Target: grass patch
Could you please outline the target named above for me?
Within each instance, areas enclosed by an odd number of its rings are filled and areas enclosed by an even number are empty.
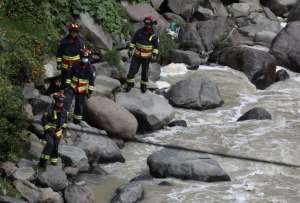
[[[0,177],[0,195],[3,195],[13,197],[19,199],[21,199],[21,194],[16,190],[11,181],[7,180],[6,178]]]

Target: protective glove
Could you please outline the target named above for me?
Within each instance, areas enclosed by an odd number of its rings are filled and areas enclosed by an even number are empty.
[[[156,54],[152,54],[151,61],[151,63],[154,63],[158,61],[158,55]]]
[[[128,52],[128,56],[130,59],[133,55],[134,49],[130,48],[129,48]]]

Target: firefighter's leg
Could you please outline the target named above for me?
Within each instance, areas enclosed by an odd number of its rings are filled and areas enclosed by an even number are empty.
[[[71,108],[74,96],[75,96],[75,94],[74,90],[70,87],[68,88],[66,88],[64,94],[65,94],[64,107],[66,109],[68,116],[68,120],[71,116],[72,118],[71,113]]]
[[[74,110],[73,121],[75,124],[79,124],[80,123],[82,119],[83,107],[86,95],[87,94],[81,94],[77,93],[75,97],[75,106]]]
[[[65,89],[66,85],[66,80],[68,72],[69,71],[63,68],[61,71],[61,77],[60,81],[61,81],[60,89],[63,90]]]
[[[150,59],[143,59],[142,64],[141,83],[140,81],[141,88],[141,90],[144,94],[147,90],[148,80],[148,75],[149,67]]]
[[[129,71],[127,75],[127,87],[126,91],[129,92],[132,87],[134,87],[134,78],[138,71],[141,64],[141,62],[139,58],[135,56],[133,56],[132,59],[130,66]]]
[[[49,160],[54,147],[54,139],[52,135],[47,133],[45,135],[45,139],[47,142],[46,146],[44,148],[40,158],[39,166],[44,168],[45,167],[46,167],[48,160]]]
[[[50,163],[53,165],[57,165],[58,157],[58,149],[60,141],[60,137],[55,137],[53,140],[53,148],[50,158]]]

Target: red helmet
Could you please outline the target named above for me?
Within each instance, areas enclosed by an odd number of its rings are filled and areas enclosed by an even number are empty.
[[[147,25],[152,25],[150,26],[155,25],[157,24],[157,22],[154,16],[148,16],[144,18],[144,24]]]
[[[59,93],[55,93],[53,96],[53,97],[55,101],[55,103],[63,103],[65,98],[65,97],[64,93],[60,92]]]
[[[72,23],[67,26],[69,30],[69,31],[73,31],[78,32],[80,27],[81,26],[77,23]]]
[[[92,50],[88,48],[85,48],[81,50],[81,57],[90,57],[92,54]]]

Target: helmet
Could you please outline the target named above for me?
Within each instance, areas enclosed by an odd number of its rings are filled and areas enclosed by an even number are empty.
[[[157,22],[154,16],[147,16],[149,17],[145,17],[143,22],[144,22],[145,25],[151,25],[152,26],[157,24]]]
[[[63,103],[65,98],[65,97],[64,93],[60,92],[59,93],[55,93],[53,96],[53,97],[55,101],[55,103]]]
[[[80,27],[81,26],[77,23],[71,23],[67,26],[69,30],[69,31],[73,31],[78,32]]]
[[[87,48],[83,48],[85,49],[82,49],[80,54],[81,58],[81,62],[84,63],[89,63],[90,61],[91,55],[92,57],[92,53],[91,49]]]

